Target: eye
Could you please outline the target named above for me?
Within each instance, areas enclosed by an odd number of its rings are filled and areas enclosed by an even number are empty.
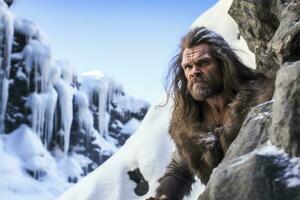
[[[193,68],[192,67],[192,65],[184,65],[183,68],[184,70],[189,69]]]
[[[209,65],[210,61],[209,63],[209,60],[201,60],[196,63],[198,65],[196,66],[203,67]]]

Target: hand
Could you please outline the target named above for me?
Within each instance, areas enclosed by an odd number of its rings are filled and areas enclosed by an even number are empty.
[[[202,151],[205,151],[210,150],[217,146],[218,144],[218,138],[213,132],[210,132],[206,133],[198,133],[194,134],[193,139],[192,137],[193,142],[199,146]]]
[[[145,200],[168,200],[167,196],[165,195],[161,195],[161,196],[157,198],[158,197],[151,197]]]
[[[223,127],[217,127],[216,129],[215,127],[214,134],[218,137],[220,137],[224,131],[225,128]]]

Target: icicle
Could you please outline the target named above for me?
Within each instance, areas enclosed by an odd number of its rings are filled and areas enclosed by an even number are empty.
[[[69,148],[70,138],[71,128],[73,117],[73,102],[74,88],[70,85],[66,83],[61,79],[55,83],[55,87],[57,91],[59,98],[59,102],[61,110],[61,130],[59,131],[64,137],[64,151],[65,155],[67,155]]]
[[[0,120],[0,134],[5,132],[5,123],[4,125],[6,109],[8,98],[8,96],[9,82],[7,78],[3,78],[1,81],[1,86],[2,84],[1,91],[1,102]],[[2,77],[0,78],[2,79]]]
[[[32,129],[41,139],[46,148],[48,148],[50,141],[52,138],[53,127],[53,123],[55,108],[57,100],[57,94],[53,86],[49,86],[46,92],[40,94],[36,93],[32,93],[29,97],[27,103],[26,101],[26,106],[30,108],[32,113],[31,114]]]
[[[107,138],[108,136],[108,129],[109,117],[107,112],[108,108],[108,104],[109,92],[108,94],[109,88],[109,79],[105,77],[101,71],[94,71],[92,72],[86,73],[82,75],[82,84],[80,89],[85,92],[88,96],[89,102],[90,102],[90,106],[93,111],[97,110],[98,122],[96,129],[97,129],[102,137]],[[97,96],[98,104],[94,105],[94,97],[95,93]],[[96,110],[94,107],[92,106],[96,106]]]
[[[0,134],[5,132],[5,127],[4,122],[8,96],[9,83],[8,79],[9,79],[10,68],[11,54],[12,49],[13,33],[13,17],[11,13],[10,13],[6,4],[2,1],[0,1],[0,41],[3,41],[3,43],[0,43],[0,67],[1,65],[0,74],[0,93],[1,97],[0,102]]]
[[[108,90],[108,86],[107,82],[102,81],[99,89],[97,92],[98,92],[98,129],[101,135],[105,138],[107,138],[108,134],[108,123],[107,108]]]
[[[25,68],[28,75],[33,69],[35,73],[34,77],[35,83],[35,90],[36,92],[41,91],[41,92],[45,91],[46,87],[47,80],[49,77],[49,75],[51,68],[50,64],[51,58],[50,48],[46,45],[36,40],[30,40],[30,41],[26,46],[23,51],[23,55],[25,59]],[[38,87],[40,82],[41,84],[40,88]]]
[[[75,103],[78,108],[78,121],[79,129],[83,129],[86,131],[87,135],[87,137],[91,137],[90,136],[94,130],[93,119],[93,115],[89,108],[89,103],[87,95],[83,92],[81,91],[77,91],[75,97]],[[88,140],[90,139],[88,138],[87,138]]]
[[[56,106],[58,96],[56,90],[51,86],[48,91],[49,94],[46,101],[47,103],[47,105],[45,115],[45,131],[44,142],[43,142],[46,147],[47,148],[48,148],[52,138],[53,133],[54,119],[54,114]]]

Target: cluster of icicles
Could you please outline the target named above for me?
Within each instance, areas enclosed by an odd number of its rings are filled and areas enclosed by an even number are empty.
[[[109,110],[107,103],[115,91],[113,80],[109,79],[104,76],[92,79],[94,81],[83,81],[80,86],[75,87],[76,76],[75,71],[67,62],[61,61],[54,61],[51,56],[51,52],[45,38],[36,25],[27,20],[19,19],[15,19],[8,9],[7,5],[1,0],[0,1],[0,63],[1,67],[0,72],[0,88],[1,92],[0,103],[0,130],[3,134],[5,130],[5,124],[4,124],[9,88],[13,80],[10,80],[11,59],[22,60],[25,67],[25,72],[21,70],[17,71],[17,76],[21,76],[25,78],[27,82],[27,87],[30,88],[31,81],[29,79],[30,75],[33,74],[34,91],[29,94],[27,98],[26,105],[31,111],[29,118],[31,122],[31,128],[41,139],[47,149],[53,137],[54,127],[60,127],[56,134],[62,137],[65,156],[69,149],[71,128],[73,120],[73,106],[77,106],[78,110],[78,114],[77,118],[79,129],[84,129],[88,135],[95,131],[105,138],[108,134],[108,124],[109,116],[107,113]],[[26,36],[26,45],[21,52],[16,53],[12,53],[13,38],[15,32],[21,33]],[[98,114],[98,127],[94,128],[94,124],[93,115],[90,109],[94,96],[98,94],[97,116]],[[58,117],[61,123],[56,125]],[[59,105],[61,112],[56,112]]]

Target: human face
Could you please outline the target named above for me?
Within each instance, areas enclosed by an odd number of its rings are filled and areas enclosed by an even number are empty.
[[[187,82],[187,87],[189,92],[195,100],[199,101],[203,101],[209,98],[219,94],[223,89],[222,74],[217,63],[215,59],[211,56],[209,46],[206,44],[200,44],[194,47],[184,49],[182,61],[181,65],[184,71]]]

